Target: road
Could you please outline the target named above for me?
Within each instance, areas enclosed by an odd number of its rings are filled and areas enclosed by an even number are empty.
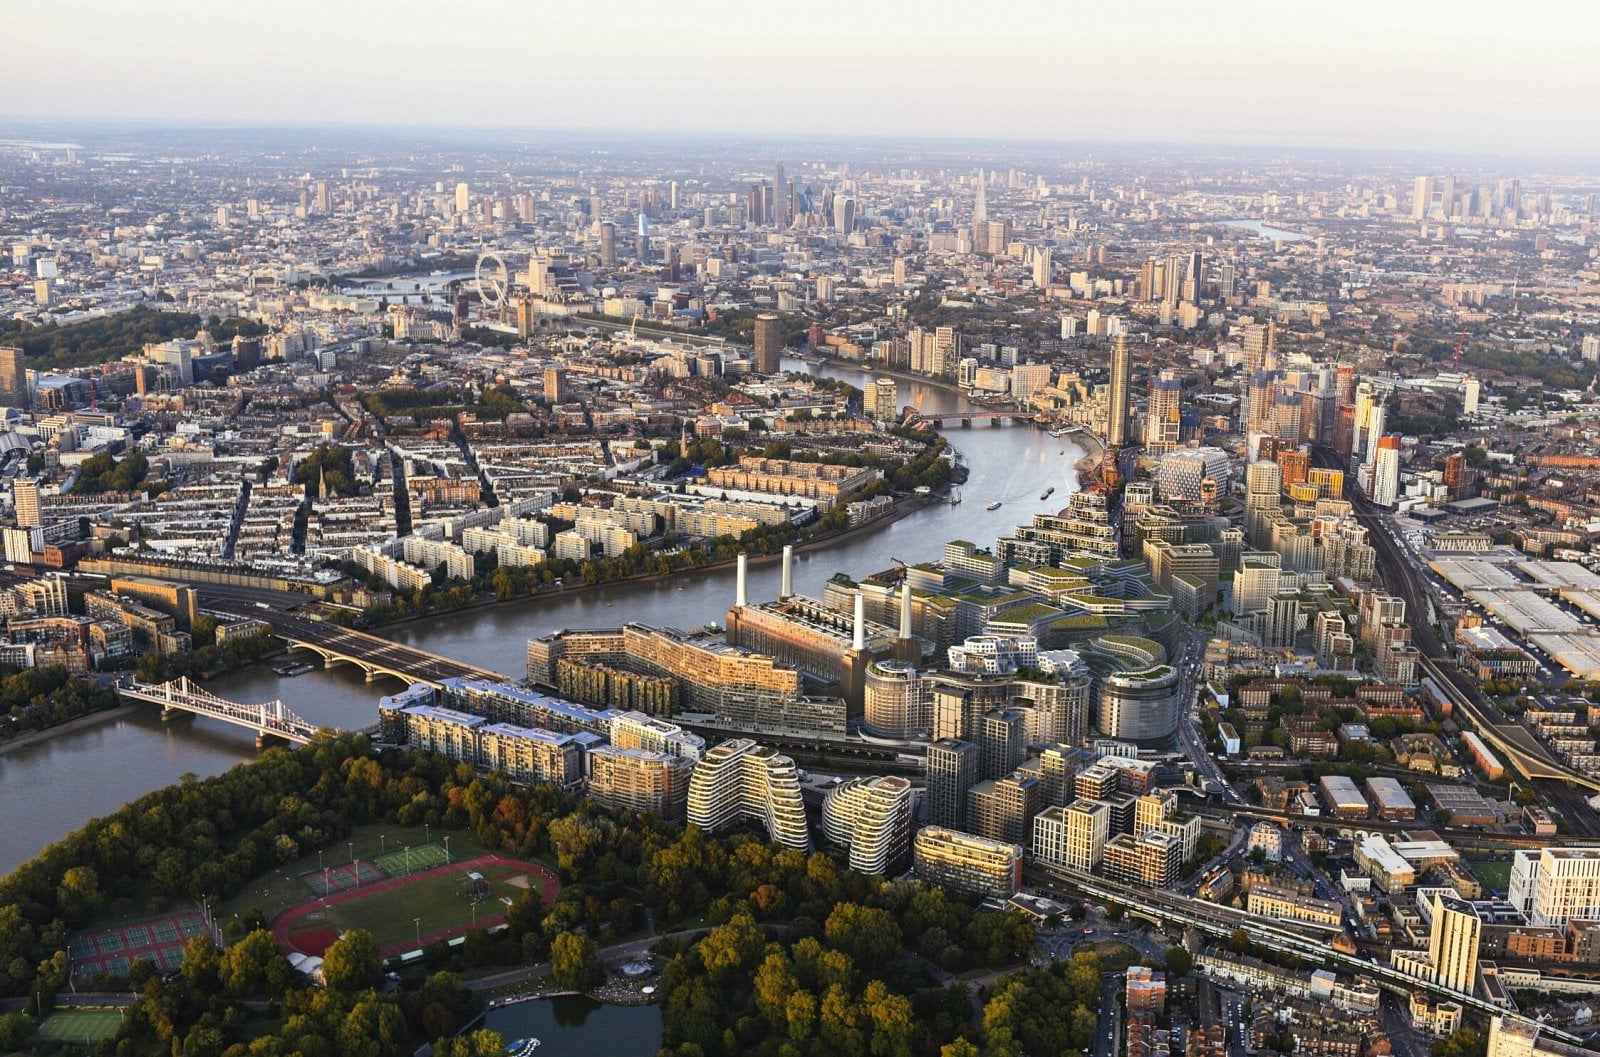
[[[1105,976],[1101,984],[1100,1003],[1092,1057],[1115,1057],[1120,1052],[1123,1027],[1122,1002],[1124,977],[1122,972]]]
[[[1206,633],[1192,629],[1185,637],[1182,651],[1177,661],[1180,672],[1180,704],[1178,730],[1180,746],[1200,775],[1216,786],[1208,786],[1208,791],[1215,787],[1230,801],[1236,803],[1240,801],[1239,795],[1228,782],[1216,761],[1206,747],[1198,716],[1198,694],[1201,666],[1206,640]]]
[[[1248,1046],[1248,1034],[1249,1026],[1242,1021],[1242,999],[1236,994],[1230,993],[1224,1003],[1224,1026],[1226,1030],[1230,1057],[1246,1057]]]
[[[1392,1047],[1393,1057],[1429,1057],[1432,1045],[1420,1036],[1412,1025],[1408,1006],[1393,995],[1385,993],[1380,997],[1379,1022]]]
[[[651,951],[664,940],[704,935],[709,929],[697,928],[660,935],[649,936],[599,949],[598,954],[603,962],[620,962],[636,959]],[[487,991],[547,976],[551,971],[549,962],[527,966],[465,981],[464,986],[469,990],[479,992]]]

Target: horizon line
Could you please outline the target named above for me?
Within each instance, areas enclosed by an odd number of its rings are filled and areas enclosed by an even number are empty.
[[[996,134],[909,132],[837,132],[694,128],[670,129],[621,125],[559,126],[472,122],[401,123],[367,119],[311,120],[300,118],[130,118],[125,116],[0,114],[0,144],[16,138],[17,129],[4,129],[3,122],[62,128],[93,128],[104,131],[119,127],[131,134],[139,130],[242,131],[266,129],[307,132],[340,131],[447,133],[457,136],[496,132],[567,135],[600,138],[638,138],[652,143],[681,137],[689,140],[740,139],[775,142],[831,142],[859,145],[879,143],[923,143],[948,145],[1107,148],[1244,150],[1257,152],[1326,153],[1349,155],[1390,154],[1402,159],[1437,157],[1555,162],[1600,163],[1600,150],[1588,147],[1589,153],[1565,153],[1525,149],[1458,147],[1411,147],[1308,142],[1278,143],[1225,137],[1220,139],[1149,139],[1089,137],[1076,139],[1030,134]],[[1572,142],[1575,151],[1586,149]]]

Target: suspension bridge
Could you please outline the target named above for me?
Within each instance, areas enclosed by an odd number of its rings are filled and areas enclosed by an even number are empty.
[[[187,712],[255,730],[258,747],[268,737],[275,737],[296,745],[307,744],[316,732],[317,726],[299,716],[277,699],[249,705],[237,703],[211,693],[185,677],[165,683],[146,684],[130,679],[118,684],[117,691],[123,698],[160,704],[164,716],[173,711]]]

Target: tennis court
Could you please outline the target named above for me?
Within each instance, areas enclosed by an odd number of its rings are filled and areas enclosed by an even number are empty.
[[[91,1045],[105,1039],[113,1038],[120,1029],[123,1017],[122,1009],[73,1009],[52,1012],[39,1024],[35,1039],[45,1042],[61,1042]]]
[[[362,860],[352,864],[343,864],[323,870],[309,872],[301,875],[301,879],[314,894],[319,897],[372,884],[384,880],[387,875],[374,863]]]
[[[375,862],[385,875],[392,878],[406,875],[448,863],[449,859],[445,849],[436,843],[429,842],[381,855],[376,858]]]
[[[161,972],[176,969],[181,965],[183,947],[190,938],[206,933],[205,922],[198,912],[187,912],[138,922],[72,937],[68,945],[73,977],[89,977],[102,972],[125,976],[136,959],[150,960]]]

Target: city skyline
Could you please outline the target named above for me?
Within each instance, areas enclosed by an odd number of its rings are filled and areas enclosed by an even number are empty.
[[[1258,7],[1053,13],[686,9],[437,12],[400,0],[375,25],[289,0],[271,18],[155,0],[134,18],[67,0],[73,35],[55,10],[30,15],[9,106],[116,107],[139,116],[0,122],[0,803],[13,803],[0,858],[0,1052],[68,1038],[134,1056],[302,1052],[301,1040],[359,1040],[370,1056],[495,1057],[575,1044],[622,1057],[852,1054],[1401,1057],[1448,1057],[1593,1057],[1600,924],[1600,160],[1512,157],[1510,142],[1563,149],[1551,132],[1590,126],[1569,55],[1591,16],[1499,24],[1478,11],[1342,7],[1323,24]],[[1430,113],[1438,135],[1492,144],[1470,158],[1390,146],[1274,147],[1274,137],[1323,136],[1335,111],[1385,145]],[[599,1000],[583,1023],[529,1022],[553,987]],[[1012,133],[1090,127],[1143,142],[1007,140]],[[128,1008],[50,1008],[65,988],[131,998]],[[1326,66],[1343,55],[1348,91],[1330,92]]]
[[[900,3],[765,23],[725,4],[702,5],[676,18],[627,2],[602,26],[577,9],[547,9],[524,31],[514,9],[492,6],[469,24],[442,23],[420,4],[391,5],[382,22],[296,0],[270,22],[224,7],[195,11],[173,1],[131,9],[72,2],[18,13],[20,39],[32,41],[0,73],[12,120],[169,121],[198,124],[520,128],[755,134],[984,138],[1045,142],[1163,143],[1583,156],[1593,150],[1570,132],[1587,125],[1600,74],[1583,53],[1600,28],[1600,9],[1550,2],[1534,17],[1478,32],[1489,5],[1383,7],[1368,2],[1342,5],[1315,27],[1269,19],[1257,4],[1238,5],[1228,17],[1169,3],[1131,13],[1048,11],[984,22],[934,18]],[[186,43],[185,61],[169,69],[145,61],[152,49],[175,39]],[[488,24],[510,27],[490,39],[477,31]]]

